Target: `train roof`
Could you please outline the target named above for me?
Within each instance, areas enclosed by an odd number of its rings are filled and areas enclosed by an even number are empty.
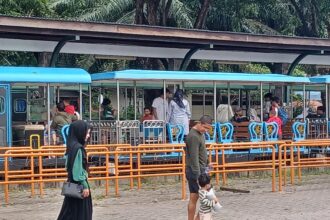
[[[310,77],[310,81],[314,83],[324,83],[329,84],[330,82],[330,75],[321,75],[323,76],[318,76]]]
[[[92,81],[117,80],[152,80],[156,81],[158,80],[181,81],[211,81],[234,82],[258,82],[281,83],[310,83],[309,77],[299,77],[289,76],[281,74],[266,74],[244,73],[238,73],[216,72],[201,72],[179,71],[169,71],[147,70],[123,70],[121,71],[116,71],[99,73],[91,74]]]
[[[2,66],[0,69],[0,82],[15,83],[71,83],[77,83],[86,84],[91,83],[91,79],[90,74],[86,71],[82,69],[76,68],[59,68],[37,67],[8,67]]]

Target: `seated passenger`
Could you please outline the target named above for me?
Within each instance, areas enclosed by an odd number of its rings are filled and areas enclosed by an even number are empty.
[[[65,112],[67,112],[69,114],[74,115],[75,113],[75,109],[74,105],[72,105],[70,104],[70,100],[66,98],[63,100],[63,101],[65,108]]]
[[[114,113],[115,115],[115,110],[112,108],[110,104],[111,104],[111,100],[107,98],[104,98],[103,102],[102,103],[102,110],[103,108],[101,118],[103,120],[115,120]]]
[[[259,115],[258,117],[257,111],[253,108],[249,108],[248,112],[248,116],[249,116],[251,122],[259,122],[261,121]]]
[[[220,104],[217,108],[217,122],[223,123],[228,122],[231,120],[234,115],[233,112],[232,108],[228,103],[228,98],[226,96],[222,96]]]
[[[231,121],[234,122],[240,123],[243,122],[247,122],[250,120],[245,116],[243,116],[243,113],[241,108],[239,107],[238,106],[235,110],[234,116],[232,117]]]
[[[309,113],[306,118],[325,118],[325,116],[324,107],[322,106],[318,106],[317,109],[316,114],[313,114]]]
[[[278,134],[280,140],[282,136],[282,121],[280,117],[278,117],[275,110],[271,110],[269,113],[269,120],[268,118],[267,123],[274,122],[278,125]]]
[[[151,115],[151,109],[149,107],[145,107],[144,110],[144,115],[141,117],[140,122],[142,123],[146,120],[154,120],[154,117],[152,113]]]

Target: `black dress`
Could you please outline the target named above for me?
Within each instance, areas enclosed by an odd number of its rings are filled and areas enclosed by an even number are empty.
[[[81,150],[82,154],[82,165],[85,170],[87,170],[87,163],[86,152],[83,147],[84,141],[86,134],[84,126],[88,126],[86,122],[80,121],[76,121],[70,125],[69,135],[66,156],[67,154],[67,164],[68,182],[79,183],[73,180],[73,165],[78,151]],[[88,198],[80,199],[65,197],[60,213],[57,220],[92,220],[92,215],[93,211],[91,194]],[[82,135],[84,137],[78,137]]]

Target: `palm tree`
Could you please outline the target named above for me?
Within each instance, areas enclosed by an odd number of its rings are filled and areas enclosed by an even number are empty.
[[[112,1],[104,0],[54,0],[50,2],[50,7],[54,9],[57,14],[62,17],[87,21],[112,22],[130,24],[135,24],[136,18],[135,18],[137,9],[136,0],[110,0]],[[148,24],[148,13],[151,14],[151,10],[147,10],[153,3],[158,2],[158,7],[156,7],[156,22],[151,25],[166,25],[189,28],[193,27],[193,19],[190,15],[190,10],[179,0],[154,0],[152,1],[142,1],[142,8],[143,18],[142,22],[137,22],[140,24]],[[163,16],[165,12],[167,16]]]

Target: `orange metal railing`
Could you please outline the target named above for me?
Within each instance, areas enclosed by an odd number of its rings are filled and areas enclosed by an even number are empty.
[[[330,145],[330,141],[326,140],[308,140],[310,141],[305,141],[288,144],[283,144],[279,146],[279,187],[279,191],[282,191],[282,186],[286,184],[286,179],[287,169],[291,170],[290,171],[290,180],[291,184],[294,184],[295,176],[295,169],[298,169],[298,180],[301,181],[302,172],[302,168],[319,167],[326,167],[330,166],[330,153],[329,149]],[[313,149],[317,148],[321,149],[327,153],[322,154],[322,157],[310,157],[310,153],[306,157],[302,157],[302,155],[306,155],[306,151],[309,152]],[[291,156],[288,158],[285,156],[289,154]],[[294,156],[296,151],[296,157]],[[305,152],[305,154],[301,153]]]

